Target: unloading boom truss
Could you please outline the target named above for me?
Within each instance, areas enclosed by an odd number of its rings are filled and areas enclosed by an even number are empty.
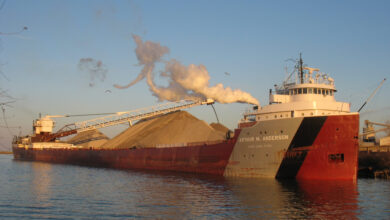
[[[207,101],[203,101],[183,100],[175,102],[171,102],[158,105],[125,112],[118,112],[115,114],[89,120],[74,123],[67,125],[60,129],[57,133],[65,132],[71,130],[76,130],[78,133],[90,130],[98,129],[106,127],[125,123],[129,123],[131,126],[133,121],[136,121],[149,118],[154,117],[183,109],[190,108],[195,106],[207,104],[208,105],[215,103],[213,100],[208,99]]]

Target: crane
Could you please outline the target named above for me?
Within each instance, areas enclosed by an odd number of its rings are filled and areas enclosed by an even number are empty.
[[[34,121],[34,127],[35,135],[31,139],[32,142],[48,142],[53,141],[59,138],[82,132],[116,125],[125,123],[129,123],[131,127],[134,121],[160,116],[172,112],[178,111],[182,109],[185,109],[200,105],[210,105],[214,104],[214,100],[210,99],[205,100],[182,100],[174,102],[171,102],[130,111],[118,112],[105,116],[93,119],[73,123],[66,125],[53,134],[54,121],[50,118],[69,117],[71,115],[48,115]]]
[[[386,80],[386,78],[384,78],[381,82],[380,84],[373,92],[369,97],[363,104],[359,109],[357,112],[360,112],[363,108],[368,102],[376,93],[381,87]]]
[[[390,129],[390,124],[374,122],[367,120],[364,121],[366,127],[364,128],[363,129],[363,133],[359,135],[362,136],[363,136],[363,140],[366,142],[374,142],[375,140],[375,133],[381,132]],[[381,126],[384,127],[376,130],[375,130],[374,125]]]

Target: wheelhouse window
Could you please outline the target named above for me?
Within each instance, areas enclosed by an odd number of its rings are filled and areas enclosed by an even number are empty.
[[[314,94],[318,94],[318,89],[316,88],[314,88]]]
[[[307,94],[307,88],[303,88],[303,94]]]
[[[311,94],[313,93],[313,88],[308,88],[308,93]]]

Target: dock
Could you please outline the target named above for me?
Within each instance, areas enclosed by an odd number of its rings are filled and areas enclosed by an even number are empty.
[[[359,148],[359,162],[358,177],[363,178],[377,178],[390,179],[390,146],[370,145],[372,146],[366,145],[361,145]]]

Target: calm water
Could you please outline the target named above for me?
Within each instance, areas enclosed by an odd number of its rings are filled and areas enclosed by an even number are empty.
[[[0,219],[12,218],[45,219],[130,219],[134,218],[159,219],[314,219],[390,219],[390,181],[366,179],[359,179],[357,183],[349,182],[311,182],[279,181],[272,179],[229,178],[181,174],[148,172],[122,171],[107,169],[43,163],[12,161],[12,155],[0,155]]]

